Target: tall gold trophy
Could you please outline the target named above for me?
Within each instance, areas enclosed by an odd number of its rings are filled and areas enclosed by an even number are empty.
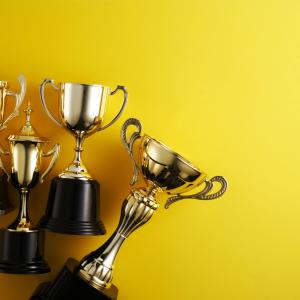
[[[26,91],[26,81],[24,76],[20,75],[18,78],[20,86],[20,92],[15,92],[9,89],[9,85],[7,81],[0,81],[0,132],[7,127],[7,123],[18,115],[20,106],[24,98]],[[0,175],[0,194],[1,192],[0,201],[0,216],[5,214],[12,209],[12,205],[8,199],[7,190],[7,182],[5,174],[2,172]],[[7,102],[9,98],[7,97],[11,97],[15,98],[15,103],[13,111],[6,117],[6,108]]]
[[[166,209],[174,202],[185,199],[213,200],[223,195],[227,188],[227,181],[220,175],[207,180],[207,175],[184,158],[153,138],[148,135],[141,135],[141,123],[136,119],[130,118],[124,124],[121,131],[122,140],[134,163],[134,176],[131,184],[134,185],[137,181],[140,172],[144,182],[141,187],[133,188],[123,203],[120,220],[116,230],[102,246],[88,255],[79,263],[73,259],[69,259],[54,283],[46,285],[39,289],[31,299],[47,299],[58,300],[68,296],[71,298],[96,300],[97,299],[113,300],[117,299],[118,290],[111,282],[112,280],[115,260],[122,244],[134,230],[148,222],[159,205],[156,199],[157,194],[163,192],[171,195],[165,205]],[[140,140],[138,158],[134,159],[133,146],[136,140]],[[128,139],[127,130],[130,125],[136,126],[137,130]],[[199,186],[203,186],[201,191],[192,195],[183,195]],[[219,184],[219,190],[213,193],[211,191],[215,183]],[[51,295],[55,295],[52,299]]]
[[[40,231],[38,227],[33,225],[28,214],[28,198],[30,190],[35,187],[38,181],[43,182],[43,180],[52,169],[57,159],[59,152],[59,145],[57,144],[49,151],[44,151],[45,146],[49,141],[38,136],[31,124],[30,119],[31,109],[29,105],[25,111],[26,115],[26,122],[22,127],[18,134],[8,136],[9,146],[9,150],[2,149],[0,153],[11,156],[11,166],[7,170],[1,160],[1,167],[11,181],[13,186],[18,190],[20,197],[20,205],[19,212],[15,220],[8,228],[0,230],[0,272],[28,274],[32,274],[49,272],[49,267],[43,258],[44,244],[44,232]],[[42,157],[52,156],[50,164],[41,175],[41,163]]]
[[[71,234],[90,235],[104,234],[105,230],[104,226],[100,219],[99,187],[99,183],[93,179],[82,161],[81,154],[83,150],[83,145],[84,139],[97,132],[105,129],[112,125],[121,115],[127,102],[128,95],[125,86],[118,86],[113,90],[102,85],[96,84],[60,83],[57,86],[52,79],[47,79],[41,84],[40,91],[40,96],[43,107],[50,118],[59,126],[68,130],[76,139],[74,160],[69,164],[65,170],[52,180],[46,212],[40,222],[42,227],[55,232]],[[122,91],[124,95],[123,102],[120,110],[116,116],[108,124],[104,125],[105,111],[109,97],[118,91]],[[49,85],[58,92],[59,98],[59,118],[55,117],[48,109],[45,96],[45,87]]]

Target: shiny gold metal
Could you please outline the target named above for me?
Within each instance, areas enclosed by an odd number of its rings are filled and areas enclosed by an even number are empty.
[[[23,111],[26,113],[26,121],[20,130],[18,134],[9,136],[8,138],[10,150],[1,149],[1,154],[11,155],[11,166],[9,172],[4,166],[0,157],[0,166],[11,180],[14,187],[19,190],[21,203],[17,219],[9,226],[9,230],[22,231],[30,231],[34,230],[34,227],[30,221],[27,211],[27,203],[29,191],[38,183],[38,179],[42,183],[44,178],[52,169],[57,159],[59,152],[59,146],[57,143],[49,152],[44,152],[43,148],[49,141],[38,136],[34,128],[31,124],[30,117],[32,111],[29,103],[27,109]],[[41,167],[41,157],[49,156],[53,155],[49,165],[40,177]]]
[[[18,78],[20,85],[20,91],[19,93],[9,90],[8,83],[7,81],[0,81],[0,131],[7,127],[6,124],[12,119],[17,116],[19,112],[19,108],[24,98],[26,90],[26,81],[24,76],[20,75]],[[5,118],[5,105],[6,99],[9,95],[15,98],[15,106],[13,111],[9,116]]]
[[[141,123],[136,119],[131,118],[124,123],[121,130],[121,138],[129,154],[133,161],[134,169],[133,178],[131,184],[133,185],[137,182],[139,173],[141,173],[146,187],[134,188],[127,197],[123,203],[119,224],[112,236],[108,239],[106,243],[83,259],[78,270],[78,276],[95,288],[101,290],[109,287],[112,280],[114,264],[118,252],[125,239],[136,229],[150,220],[154,212],[159,207],[155,197],[158,192],[164,192],[175,196],[168,199],[165,208],[167,208],[176,201],[189,198],[204,200],[209,200],[217,198],[224,194],[227,188],[227,182],[222,176],[216,176],[209,180],[207,179],[207,175],[181,156],[160,142],[147,135],[141,135]],[[134,142],[139,139],[141,140],[138,152],[138,159],[134,158],[133,148]],[[203,184],[204,186],[201,192],[191,195],[181,195]],[[131,125],[135,126],[137,130],[128,138],[127,130]],[[210,193],[215,182],[220,183],[220,189],[214,193]]]
[[[76,141],[75,152],[75,156],[72,163],[58,176],[62,178],[71,178],[83,180],[93,179],[82,162],[81,155],[83,142],[85,138],[98,131],[104,130],[113,124],[121,115],[127,102],[128,95],[125,86],[118,86],[113,91],[108,87],[102,85],[94,84],[62,83],[56,85],[52,79],[45,79],[40,88],[40,98],[45,111],[52,120],[58,125],[70,131],[75,137]],[[123,91],[124,95],[123,103],[119,112],[108,124],[104,125],[104,117],[108,99],[110,95],[114,95],[119,90]],[[50,84],[59,94],[60,105],[59,106],[59,119],[52,115],[47,106],[45,96],[45,85]]]

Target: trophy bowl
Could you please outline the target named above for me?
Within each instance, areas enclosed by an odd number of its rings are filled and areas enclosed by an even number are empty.
[[[85,137],[93,133],[98,129],[103,127],[103,122],[108,98],[111,93],[111,88],[100,85],[94,84],[62,83],[59,84],[60,104],[59,112],[61,121],[64,126],[75,134],[80,136],[83,131],[85,136]]]
[[[141,141],[139,155],[139,162],[140,168],[147,185],[153,184],[169,194],[175,194],[187,192],[204,182],[207,176],[204,172],[201,171],[191,163],[180,155],[162,143],[147,135],[144,135]]]

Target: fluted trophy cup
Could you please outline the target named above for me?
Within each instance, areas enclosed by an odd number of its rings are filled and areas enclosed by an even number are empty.
[[[118,290],[112,282],[115,259],[121,246],[133,231],[149,221],[159,205],[156,199],[157,193],[165,193],[170,195],[166,203],[165,209],[178,200],[188,199],[211,200],[222,196],[227,188],[227,182],[221,175],[208,179],[206,174],[184,158],[160,142],[146,134],[141,135],[141,123],[136,119],[130,118],[124,124],[120,133],[125,146],[133,160],[134,168],[134,175],[131,184],[133,185],[137,182],[139,172],[144,182],[141,187],[133,188],[123,203],[119,223],[115,231],[107,241],[99,248],[88,255],[79,263],[75,260],[70,258],[55,281],[38,289],[32,299],[49,299],[58,300],[68,296],[71,298],[96,300],[97,299],[117,299]],[[133,152],[133,145],[136,140],[140,140],[137,160]],[[138,129],[128,138],[127,130],[132,124]],[[184,194],[198,187],[202,187],[200,192],[190,195]],[[211,192],[216,182],[220,188],[215,192]],[[52,299],[49,295],[56,295]]]
[[[36,135],[36,132],[31,124],[30,118],[31,109],[29,105],[26,111],[26,122],[22,127],[18,134],[8,136],[9,146],[9,150],[2,149],[0,153],[10,156],[11,160],[11,167],[6,169],[1,160],[1,167],[7,175],[14,187],[18,190],[20,198],[20,206],[18,215],[14,222],[7,228],[0,229],[0,272],[26,274],[33,274],[49,272],[49,268],[43,257],[44,247],[44,232],[32,223],[28,214],[28,198],[30,190],[36,186],[39,181],[42,183],[44,179],[53,167],[57,159],[59,152],[59,146],[57,143],[50,151],[45,151],[45,146],[49,141]],[[41,170],[42,158],[52,156],[49,165],[42,174]]]
[[[83,150],[83,145],[84,139],[97,132],[105,129],[112,125],[121,115],[127,102],[128,95],[125,86],[118,86],[113,90],[103,85],[95,84],[59,83],[57,86],[52,79],[47,79],[41,84],[40,91],[40,95],[43,107],[50,118],[58,125],[68,130],[75,138],[75,153],[73,161],[58,176],[52,180],[46,212],[40,222],[41,226],[49,230],[60,233],[87,235],[105,234],[105,230],[104,226],[100,219],[100,211],[99,194],[100,185],[90,174],[82,161],[81,154]],[[124,95],[123,103],[119,112],[108,124],[104,125],[105,113],[108,99],[118,91],[122,91]],[[45,89],[46,85],[50,85],[53,89],[57,91],[59,96],[59,118],[55,117],[48,109],[45,96]]]
[[[26,81],[24,76],[20,75],[18,78],[20,86],[20,91],[18,92],[12,91],[9,87],[9,83],[6,81],[0,81],[0,132],[7,127],[7,123],[18,115],[20,106],[24,98],[26,91]],[[8,198],[6,179],[6,175],[0,170],[0,195],[1,193],[0,200],[0,216],[5,214],[12,209],[12,205]],[[7,116],[6,114],[7,108],[7,102],[10,97],[15,99],[13,111]]]

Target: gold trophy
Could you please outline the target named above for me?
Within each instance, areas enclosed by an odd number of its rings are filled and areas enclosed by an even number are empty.
[[[215,199],[223,195],[227,188],[227,182],[222,176],[216,176],[207,180],[207,175],[181,156],[163,144],[148,135],[141,135],[141,123],[136,119],[130,118],[122,125],[121,136],[124,144],[133,160],[134,165],[133,186],[137,181],[140,172],[144,182],[143,187],[133,188],[123,203],[119,223],[114,233],[101,247],[88,255],[79,263],[71,257],[53,284],[45,285],[39,289],[31,299],[46,299],[59,300],[67,295],[71,298],[78,296],[78,299],[84,298],[92,300],[101,299],[112,300],[117,299],[118,288],[111,284],[115,260],[122,244],[134,230],[148,222],[159,205],[156,199],[157,193],[163,192],[171,195],[165,205],[166,209],[173,203],[180,200],[189,198],[203,200],[210,200]],[[138,159],[134,158],[133,148],[134,142],[140,138]],[[130,125],[135,125],[137,130],[127,139],[127,130]],[[203,186],[201,191],[192,195],[182,195],[199,186]],[[213,193],[211,191],[216,182],[220,185],[219,190]],[[57,294],[57,297],[50,297]]]
[[[8,139],[10,148],[9,150],[1,150],[1,153],[11,156],[11,166],[8,171],[1,162],[1,167],[11,181],[13,186],[19,191],[20,199],[20,206],[18,215],[15,221],[6,229],[0,229],[0,272],[28,274],[49,272],[49,267],[43,258],[44,244],[44,232],[39,230],[38,226],[34,226],[30,220],[27,209],[29,192],[40,180],[41,184],[52,169],[58,157],[59,151],[59,145],[57,144],[49,151],[44,151],[45,146],[49,141],[43,138],[38,137],[30,121],[30,115],[32,111],[29,104],[25,111],[26,115],[26,121],[17,135],[9,135]],[[42,157],[48,157],[52,156],[50,164],[41,175],[41,161]]]
[[[72,234],[93,235],[105,233],[105,229],[100,219],[99,194],[99,183],[95,180],[93,180],[82,161],[81,157],[82,147],[84,139],[98,131],[102,131],[112,125],[121,115],[127,102],[128,95],[125,86],[117,86],[115,90],[112,90],[108,87],[96,84],[60,83],[57,86],[52,79],[45,79],[40,88],[40,98],[45,111],[52,120],[58,125],[68,130],[75,138],[76,142],[74,159],[62,173],[52,180],[46,213],[40,222],[41,226],[52,231],[56,232]],[[104,125],[105,112],[108,98],[121,90],[124,94],[124,99],[120,110],[116,116],[108,124]],[[59,93],[59,119],[51,114],[47,106],[45,96],[45,87],[49,84]]]
[[[20,106],[24,98],[26,90],[26,81],[24,76],[20,75],[18,78],[20,85],[20,90],[18,93],[10,90],[9,85],[7,81],[0,81],[0,132],[7,127],[7,123],[18,115]],[[0,189],[1,193],[0,202],[0,216],[5,214],[12,209],[12,205],[8,199],[7,191],[6,178],[5,174],[2,173],[0,176]],[[13,111],[7,116],[5,116],[6,110],[6,102],[9,96],[15,98],[15,105]]]

